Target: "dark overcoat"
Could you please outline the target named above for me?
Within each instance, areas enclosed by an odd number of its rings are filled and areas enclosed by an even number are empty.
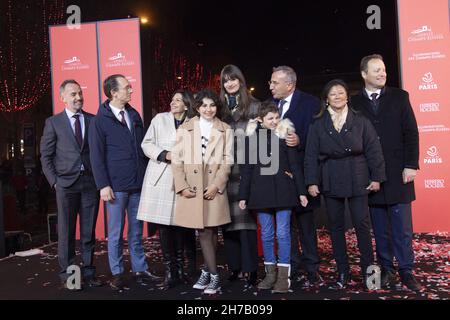
[[[378,112],[374,112],[371,101],[363,89],[358,95],[352,97],[351,101],[353,108],[362,112],[372,123],[379,137],[382,148],[385,161],[387,181],[382,184],[380,192],[370,195],[369,200],[369,205],[391,205],[399,203],[408,203],[415,200],[414,182],[403,184],[402,173],[404,168],[418,169],[419,165],[418,161],[419,157],[419,137],[416,119],[409,100],[409,96],[407,92],[397,88],[387,87],[382,90],[379,100]]]

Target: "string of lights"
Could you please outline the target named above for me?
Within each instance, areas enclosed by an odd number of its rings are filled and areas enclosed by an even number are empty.
[[[0,39],[0,112],[14,112],[26,110],[35,106],[41,97],[47,93],[50,87],[50,69],[48,25],[61,23],[64,18],[64,1],[58,0],[49,1],[43,0],[39,1],[14,1],[8,0],[6,6],[1,11],[5,13],[6,19],[3,19],[1,30],[6,30]]]
[[[154,60],[161,69],[161,74],[163,74],[163,82],[159,87],[154,89],[154,95],[152,101],[153,108],[157,112],[167,111],[173,92],[179,89],[185,89],[194,93],[205,87],[217,90],[219,89],[219,75],[206,70],[203,65],[188,58],[183,54],[177,50],[168,48],[161,39],[157,39],[153,50]]]

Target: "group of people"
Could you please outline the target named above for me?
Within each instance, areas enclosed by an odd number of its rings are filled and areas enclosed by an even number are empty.
[[[66,107],[63,112],[47,119],[41,143],[42,166],[49,183],[56,189],[58,208],[58,253],[62,286],[66,284],[68,266],[75,262],[75,225],[78,212],[80,216],[80,237],[85,285],[100,286],[92,260],[95,241],[95,225],[100,197],[108,208],[108,258],[112,276],[110,287],[121,290],[125,285],[123,257],[123,233],[126,214],[128,221],[128,242],[132,270],[137,281],[160,281],[164,287],[171,288],[180,283],[188,283],[207,294],[217,294],[223,282],[219,275],[216,258],[218,230],[221,226],[230,282],[244,277],[249,285],[257,285],[259,289],[282,293],[289,292],[292,280],[302,280],[302,286],[314,286],[321,282],[314,210],[320,206],[320,194],[324,197],[337,271],[336,285],[345,289],[351,278],[345,236],[345,201],[348,201],[360,253],[361,276],[365,285],[368,267],[374,264],[371,230],[372,225],[376,243],[377,262],[381,267],[381,286],[388,289],[396,284],[395,256],[402,283],[413,291],[422,288],[413,275],[412,225],[411,204],[415,197],[413,181],[418,167],[418,130],[407,92],[386,86],[386,69],[381,55],[363,57],[360,71],[366,87],[351,99],[346,83],[338,79],[326,83],[320,100],[296,88],[297,76],[292,68],[284,66],[274,68],[269,83],[272,98],[261,103],[250,94],[242,71],[234,65],[224,66],[220,76],[220,95],[206,88],[193,95],[184,89],[173,93],[169,111],[155,115],[146,133],[140,115],[130,104],[132,89],[124,75],[113,75],[104,80],[103,89],[107,98],[95,116],[83,111],[83,98],[80,85],[74,80],[65,80],[60,87],[61,99]],[[149,271],[142,242],[143,221],[157,225],[165,270],[164,278]],[[265,269],[264,278],[258,282],[257,223],[260,227]],[[196,282],[196,233],[200,243],[204,264]],[[185,256],[189,263],[186,273]]]

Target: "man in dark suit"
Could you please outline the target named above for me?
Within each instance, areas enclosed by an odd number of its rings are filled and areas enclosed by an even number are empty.
[[[65,80],[60,86],[60,97],[65,106],[65,110],[58,114],[47,119],[40,145],[42,169],[50,185],[55,188],[58,211],[58,258],[61,269],[59,276],[64,286],[68,276],[66,269],[75,262],[75,240],[77,213],[79,213],[80,227],[80,239],[83,267],[84,284],[91,286],[101,286],[101,282],[96,279],[93,263],[95,240],[95,229],[99,204],[99,196],[91,170],[88,137],[90,121],[93,115],[83,111],[83,95],[80,85],[74,80]]]
[[[320,108],[320,104],[319,100],[313,96],[296,89],[297,76],[294,70],[287,66],[281,66],[273,69],[273,73],[269,82],[270,89],[274,100],[278,106],[281,118],[289,118],[295,126],[296,132],[287,135],[286,142],[288,146],[297,148],[299,153],[299,160],[303,169],[304,159],[307,135],[309,126],[313,120],[314,115],[318,113]],[[303,285],[306,286],[314,285],[321,281],[318,271],[320,262],[317,247],[317,236],[313,209],[320,207],[320,197],[314,198],[308,197],[308,203],[307,207],[298,206],[295,211],[296,213],[293,220],[297,222],[297,225],[291,223],[291,269],[291,278],[294,279],[299,275],[299,264],[302,264],[307,273]],[[296,228],[298,229],[298,234],[303,253],[300,257]]]
[[[419,148],[419,138],[417,125],[413,110],[410,103],[408,93],[398,88],[386,87],[386,69],[381,55],[370,55],[362,59],[360,67],[361,74],[366,87],[357,95],[352,98],[352,104],[354,108],[361,111],[373,124],[379,137],[382,147],[386,165],[387,182],[382,183],[380,191],[369,196],[369,204],[373,229],[375,236],[378,262],[382,268],[382,274],[381,283],[383,287],[389,287],[395,285],[395,271],[393,261],[394,255],[397,261],[400,277],[404,285],[415,291],[420,290],[421,286],[416,280],[413,274],[414,254],[412,246],[413,229],[412,224],[411,202],[415,200],[414,179],[418,168]]]

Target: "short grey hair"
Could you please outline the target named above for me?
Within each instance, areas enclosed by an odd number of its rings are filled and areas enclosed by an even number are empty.
[[[296,84],[297,80],[297,76],[296,73],[293,68],[292,68],[288,66],[277,66],[279,67],[274,67],[272,71],[273,73],[275,72],[282,71],[286,76],[289,82]]]
[[[77,81],[73,79],[66,79],[68,80],[64,80],[61,84],[59,88],[60,95],[62,95],[64,91],[66,86],[69,84],[73,84],[78,85],[81,89],[81,87]]]

